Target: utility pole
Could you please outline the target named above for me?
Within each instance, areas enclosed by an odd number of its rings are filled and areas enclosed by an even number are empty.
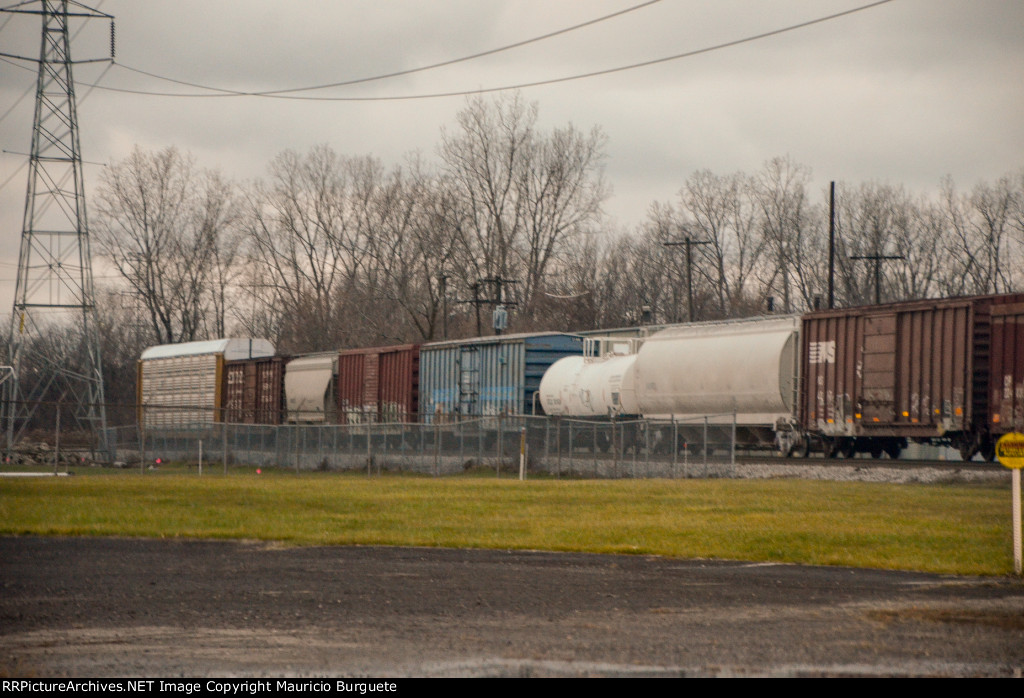
[[[14,302],[9,336],[14,373],[7,421],[8,443],[14,444],[44,401],[70,402],[77,426],[92,432],[100,452],[109,455],[99,334],[97,325],[81,153],[68,24],[71,17],[111,19],[111,58],[88,62],[113,60],[113,17],[76,3],[74,11],[69,13],[67,0],[40,0],[40,9],[29,9],[26,2],[0,11],[42,16],[41,49],[39,58],[9,56],[39,63],[27,189]],[[77,338],[58,351],[54,341],[44,341],[59,331],[71,331]]]
[[[859,255],[850,257],[851,260],[861,260],[874,261],[875,304],[880,305],[881,262],[885,260],[899,260],[906,259],[901,255],[887,255],[875,254],[873,255]]]
[[[828,288],[828,309],[834,309],[835,305],[834,283],[835,269],[835,183],[833,180],[830,184],[829,213],[829,265]]]
[[[500,276],[481,278],[471,285],[473,299],[459,302],[475,305],[476,317],[477,336],[483,336],[480,309],[485,304],[497,309],[506,306],[516,306],[517,302],[504,300],[503,288],[519,283],[516,279],[505,278]],[[496,334],[500,335],[504,327],[495,326]]]
[[[665,247],[680,246],[686,246],[686,266],[687,272],[686,276],[688,300],[688,322],[694,322],[693,307],[692,268],[692,247],[695,245],[701,245],[710,244],[710,241],[704,240],[695,240],[687,236],[681,241],[666,241],[662,243]]]
[[[443,316],[442,320],[443,334],[443,339],[447,341],[448,335],[448,309],[447,286],[447,282],[450,277],[442,272],[438,276],[439,285],[442,302],[442,308]]]

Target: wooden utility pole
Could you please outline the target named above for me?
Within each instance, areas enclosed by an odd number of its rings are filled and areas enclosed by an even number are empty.
[[[901,255],[887,255],[875,254],[873,255],[858,255],[849,257],[852,260],[861,260],[874,261],[875,265],[874,271],[875,293],[875,305],[880,304],[881,264],[882,260],[899,260],[906,259]]]
[[[829,217],[829,265],[828,288],[828,309],[834,309],[835,305],[834,283],[835,269],[835,183],[833,180],[830,184]]]
[[[689,322],[694,322],[693,308],[692,269],[692,247],[695,245],[701,245],[710,244],[710,241],[704,240],[695,240],[687,236],[681,241],[667,241],[662,243],[665,247],[680,246],[686,246],[686,264],[687,272],[686,276],[687,284],[688,306],[688,313],[687,318]]]

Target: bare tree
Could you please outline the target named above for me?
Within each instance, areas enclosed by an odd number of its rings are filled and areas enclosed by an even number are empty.
[[[99,251],[116,269],[142,301],[155,343],[170,343],[196,339],[207,332],[209,306],[220,307],[220,321],[214,319],[210,324],[215,331],[223,329],[224,292],[231,280],[230,248],[234,245],[228,234],[237,219],[233,186],[216,174],[198,170],[192,159],[173,148],[167,148],[157,153],[145,153],[136,148],[128,158],[104,170],[97,197],[95,235]],[[218,260],[216,274],[212,275],[211,259]]]
[[[517,94],[488,103],[481,98],[471,99],[457,117],[458,130],[453,133],[443,132],[440,152],[446,177],[469,225],[459,230],[468,265],[460,281],[467,287],[480,278],[515,278],[519,283],[519,301],[530,309],[534,295],[572,238],[589,230],[601,219],[600,205],[607,194],[602,168],[604,137],[597,128],[586,135],[570,126],[545,135],[537,131],[537,105],[525,105]]]
[[[229,311],[237,298],[236,288],[244,273],[243,258],[244,233],[242,226],[242,204],[236,186],[216,172],[203,172],[200,183],[197,225],[203,238],[209,241],[206,275],[209,297],[209,308],[206,314],[207,334],[216,337],[226,337],[229,332]],[[236,315],[232,312],[231,319],[236,319]]]
[[[950,232],[949,256],[959,271],[951,293],[989,293],[1000,292],[1009,287],[1009,279],[1003,267],[1003,259],[1008,241],[1008,228],[1013,207],[1008,178],[1004,178],[994,187],[980,183],[970,195],[962,195],[957,192],[951,178],[946,178],[942,185],[942,198],[947,226]]]
[[[387,274],[386,296],[388,301],[395,303],[406,324],[393,328],[407,340],[429,340],[444,337],[449,329],[448,317],[455,308],[455,299],[460,287],[458,270],[467,268],[466,250],[460,243],[467,234],[469,224],[465,209],[460,206],[448,180],[426,174],[418,161],[414,161],[407,172],[395,171],[380,199],[381,221],[374,244],[378,262]]]
[[[340,157],[327,146],[317,146],[303,157],[289,150],[276,157],[270,166],[270,182],[256,181],[248,196],[247,234],[250,271],[259,282],[251,290],[252,301],[260,305],[259,311],[277,318],[262,325],[279,329],[278,341],[289,351],[310,351],[345,346],[349,329],[344,322],[345,310],[359,301],[355,298],[368,251],[367,206],[383,169],[377,160]]]
[[[107,402],[106,416],[109,425],[132,424],[137,419],[136,404],[136,365],[143,350],[152,343],[151,331],[146,322],[144,308],[136,294],[114,287],[98,288],[97,318],[103,362],[104,395]]]
[[[770,258],[765,258],[761,267],[762,295],[766,297],[773,292],[781,293],[783,312],[795,312],[812,306],[817,291],[824,287],[823,269],[824,247],[817,232],[821,230],[820,213],[813,210],[807,200],[806,187],[811,173],[788,158],[775,158],[767,162],[755,180],[755,195],[761,214],[760,219]]]
[[[903,257],[903,261],[893,268],[894,278],[893,298],[901,300],[930,298],[941,295],[941,289],[946,285],[950,270],[947,257],[948,234],[942,223],[941,210],[927,199],[912,200],[904,195],[898,204],[903,211],[895,217],[893,247],[895,254]]]
[[[976,272],[974,279],[976,288],[983,293],[1001,293],[1009,291],[1012,286],[1011,265],[1007,264],[1015,209],[1019,192],[1014,189],[1011,177],[1003,176],[993,185],[982,183],[976,186],[967,200],[970,211],[970,235],[973,239],[975,249],[973,253],[980,263],[972,267]],[[969,253],[969,248],[965,247],[965,252]]]
[[[726,176],[718,176],[706,170],[694,172],[679,192],[680,210],[679,228],[705,243],[697,249],[701,261],[695,271],[708,281],[717,306],[717,317],[731,317],[748,313],[757,304],[757,300],[751,297],[750,281],[767,245],[759,220],[759,211],[754,196],[753,184],[748,177],[740,173]]]
[[[839,302],[848,305],[870,304],[875,300],[875,272],[879,273],[880,297],[885,300],[898,300],[896,279],[906,266],[906,258],[916,254],[912,247],[913,232],[910,227],[913,219],[910,203],[902,189],[886,185],[871,183],[853,187],[843,185],[837,186],[836,227],[836,262]],[[904,260],[878,260],[866,259],[878,256],[904,256]]]

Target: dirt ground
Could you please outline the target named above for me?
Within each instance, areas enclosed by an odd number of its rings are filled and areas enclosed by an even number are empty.
[[[359,547],[289,548],[252,542],[12,537],[0,538],[0,676],[37,677],[594,676],[1020,676],[1024,670],[1024,585],[1016,579],[955,577],[841,568],[540,552]]]

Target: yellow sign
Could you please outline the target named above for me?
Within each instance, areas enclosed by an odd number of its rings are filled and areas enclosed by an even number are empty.
[[[1000,463],[1008,468],[1015,469],[1019,469],[1024,468],[1024,434],[1014,432],[1012,433],[1007,433],[998,440],[996,446],[996,455]]]

